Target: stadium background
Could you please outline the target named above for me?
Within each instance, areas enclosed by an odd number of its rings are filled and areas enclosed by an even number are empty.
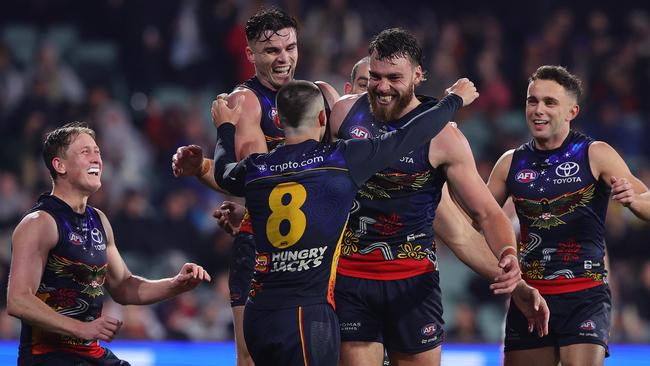
[[[127,340],[190,341],[192,347],[225,348],[224,358],[212,360],[219,365],[232,363],[232,344],[196,343],[232,340],[231,318],[227,297],[227,262],[232,238],[219,230],[210,214],[225,197],[206,189],[193,179],[173,179],[170,168],[170,157],[178,146],[194,142],[210,154],[215,133],[209,118],[209,102],[219,93],[227,91],[254,72],[244,57],[245,37],[242,30],[246,19],[262,5],[278,5],[300,20],[297,78],[328,81],[341,93],[353,64],[365,54],[370,37],[386,27],[401,26],[413,32],[423,45],[428,79],[417,92],[437,96],[453,81],[466,75],[476,82],[482,97],[459,116],[484,179],[500,154],[528,138],[523,112],[527,76],[541,64],[563,64],[585,81],[585,97],[574,127],[615,146],[638,177],[650,186],[650,124],[650,10],[644,2],[488,2],[470,1],[447,3],[330,0],[326,2],[291,0],[274,3],[240,0],[138,0],[57,1],[25,0],[2,4],[0,12],[0,279],[3,295],[0,304],[0,339],[16,340],[20,324],[4,312],[11,232],[25,210],[31,206],[39,193],[50,190],[50,180],[39,153],[44,132],[69,121],[83,120],[97,130],[105,166],[102,189],[91,198],[91,203],[107,212],[113,224],[118,246],[133,272],[151,277],[170,276],[188,259],[207,267],[214,279],[212,283],[160,305],[141,307],[106,304],[106,311],[126,321],[118,338],[127,350],[134,344]],[[607,222],[614,310],[611,340],[615,343],[649,344],[650,335],[650,227],[619,206],[611,206]],[[487,343],[497,359],[505,304],[503,299],[490,296],[485,282],[472,273],[443,247],[440,254],[442,286],[449,343]],[[15,358],[15,341],[0,345],[0,354]],[[155,343],[155,348],[183,350],[191,345]]]

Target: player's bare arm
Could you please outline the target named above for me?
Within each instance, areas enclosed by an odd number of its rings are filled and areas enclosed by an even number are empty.
[[[611,193],[612,199],[627,207],[639,218],[645,220],[650,221],[650,193],[647,186],[640,180],[631,173],[629,168],[622,158],[608,143],[597,141],[591,144],[589,148],[589,157],[592,173],[595,177],[604,182],[611,187],[612,191]]]
[[[97,209],[107,236],[107,276],[105,285],[113,300],[122,305],[138,305],[151,304],[174,296],[194,288],[203,281],[210,281],[211,277],[202,267],[192,263],[184,264],[178,274],[174,277],[157,280],[149,280],[132,274],[117,249],[112,228],[105,214]]]
[[[315,83],[319,88],[324,96],[326,101],[329,106],[333,106],[340,97],[339,93],[328,83],[323,81],[315,81]]]
[[[508,191],[506,183],[514,152],[514,150],[509,150],[501,156],[495,165],[488,179],[487,185],[494,198],[499,205],[503,207],[510,194]]]
[[[328,123],[330,124],[330,129],[332,140],[337,140],[339,137],[338,132],[340,127],[342,123],[354,104],[361,98],[367,98],[366,94],[358,94],[354,95],[344,95],[333,105]]]
[[[9,283],[7,297],[7,310],[9,314],[47,331],[88,340],[99,339],[110,342],[123,323],[111,317],[103,316],[91,322],[83,322],[56,312],[40,299],[36,295],[47,260],[49,251],[54,248],[58,240],[58,232],[56,223],[53,217],[42,211],[37,211],[26,215],[16,228],[12,238],[12,264],[9,277]]]
[[[433,167],[443,165],[448,179],[450,191],[458,201],[462,208],[481,229],[493,253],[499,260],[499,266],[507,272],[513,271],[520,276],[515,247],[516,240],[510,222],[492,196],[476,169],[475,163],[467,140],[457,128],[450,124],[437,136],[431,142],[429,152],[429,160]]]
[[[242,113],[238,121],[232,121],[243,127],[237,129],[235,142],[237,158],[240,159],[254,153],[268,152],[264,135],[259,124],[261,116],[261,108],[258,100],[253,91],[245,88],[238,88],[229,95],[221,94],[216,98],[219,99],[225,97],[229,104],[234,103],[238,100],[243,97],[242,109],[247,113]],[[204,157],[202,148],[196,145],[189,145],[178,148],[172,159],[172,169],[173,173],[176,177],[183,176],[195,176],[205,185],[215,190],[226,193],[220,188],[214,179],[214,162],[212,158]]]

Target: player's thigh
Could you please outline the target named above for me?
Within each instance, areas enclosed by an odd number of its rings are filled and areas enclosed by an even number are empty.
[[[341,342],[340,359],[339,366],[380,366],[383,364],[384,356],[384,348],[383,344],[376,342],[353,342]]]
[[[603,366],[606,353],[605,348],[599,344],[591,344],[587,343],[585,344],[576,344],[560,347],[560,357],[562,366]]]
[[[441,347],[440,345],[435,348],[422,352],[413,354],[396,352],[389,352],[390,366],[419,366],[423,365],[432,366],[439,366],[441,362]]]
[[[232,308],[234,332],[236,348],[236,352],[237,366],[254,366],[254,363],[251,357],[245,342],[244,335],[243,326],[243,322],[244,306],[233,306]]]
[[[538,348],[522,350],[517,350],[506,352],[504,356],[504,366],[558,366],[559,362],[559,355],[555,347],[544,347],[542,348]]]

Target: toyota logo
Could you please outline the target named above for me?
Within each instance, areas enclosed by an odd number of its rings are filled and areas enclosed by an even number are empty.
[[[579,171],[579,166],[577,163],[573,162],[565,162],[561,164],[555,169],[555,173],[560,177],[565,178],[570,177],[578,173]]]
[[[97,228],[93,228],[91,232],[91,237],[94,242],[101,243],[103,239],[101,231]]]

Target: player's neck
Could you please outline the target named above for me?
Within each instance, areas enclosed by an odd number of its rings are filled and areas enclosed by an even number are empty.
[[[257,74],[256,75],[256,76],[260,83],[265,87],[273,91],[277,91],[279,89],[270,84],[270,82]]]
[[[68,188],[63,184],[55,184],[52,190],[51,194],[55,196],[63,201],[71,207],[73,211],[80,214],[84,214],[87,204],[88,198],[89,196],[80,192],[77,190]]]
[[[320,141],[321,137],[321,129],[317,128],[307,128],[304,127],[300,128],[285,128],[285,144],[289,145],[294,144],[298,144],[310,140]]]
[[[554,150],[560,148],[568,136],[570,131],[569,129],[559,134],[557,134],[545,139],[535,138],[535,148],[539,150]]]

